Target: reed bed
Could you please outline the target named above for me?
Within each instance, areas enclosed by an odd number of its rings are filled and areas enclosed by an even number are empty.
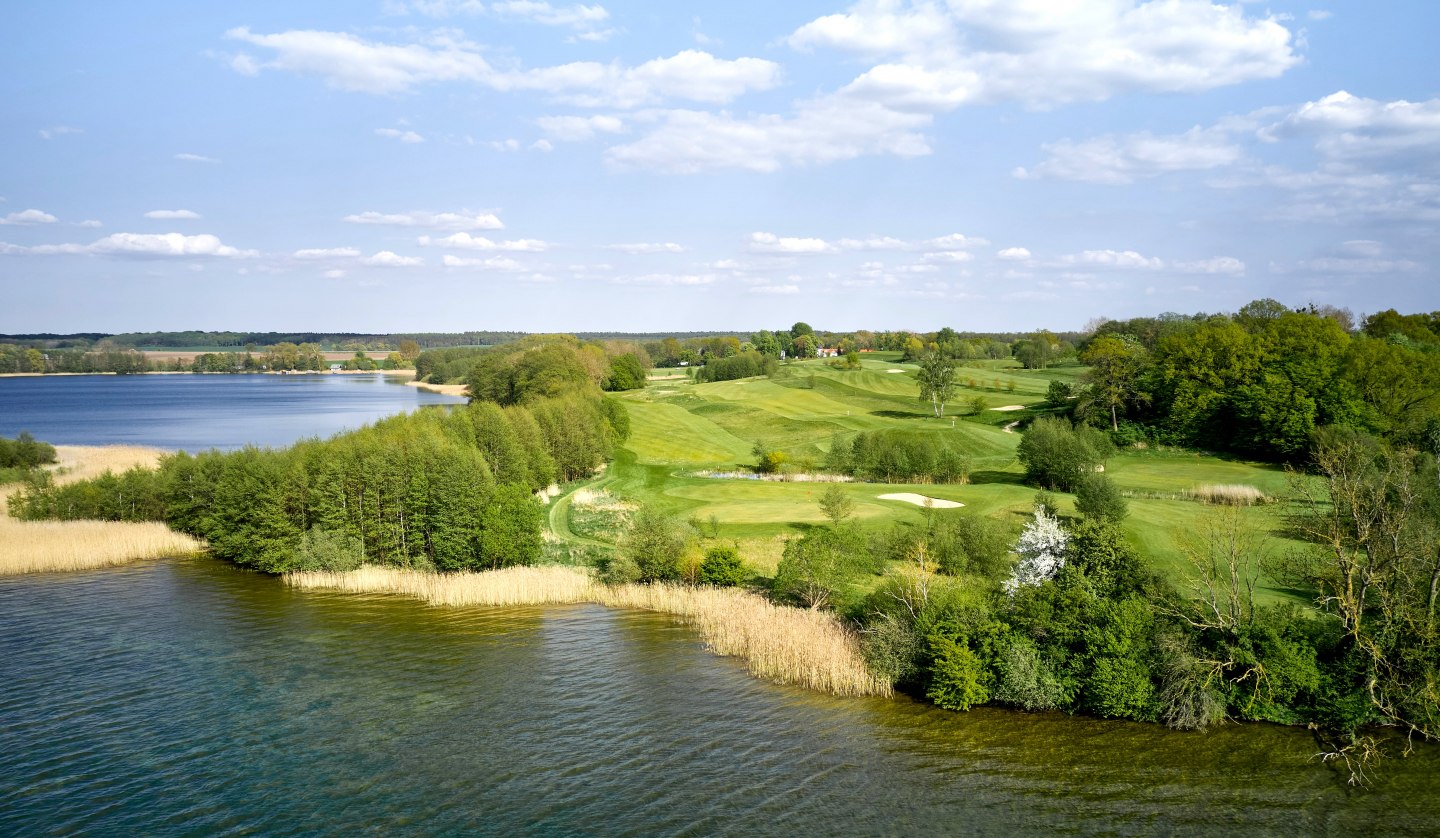
[[[1268,497],[1260,490],[1252,486],[1240,484],[1206,484],[1195,487],[1189,493],[1192,498],[1214,505],[1247,506],[1265,503]]]
[[[696,588],[664,584],[607,586],[596,582],[585,571],[566,567],[515,568],[475,573],[438,574],[369,566],[347,573],[308,572],[287,574],[286,582],[300,588],[409,595],[435,605],[542,605],[590,602],[614,608],[632,608],[668,614],[695,628],[712,652],[742,659],[756,677],[844,696],[890,695],[890,683],[871,674],[864,661],[857,636],[830,613],[778,606],[756,594],[734,589]]]
[[[145,559],[193,555],[204,549],[203,542],[168,529],[164,524],[102,521],[17,521],[8,515],[7,497],[19,487],[0,488],[0,575],[83,570],[114,566]],[[59,463],[53,467],[57,482],[65,483],[99,476],[107,471],[122,471],[135,467],[153,467],[166,451],[136,446],[63,446],[56,446]]]

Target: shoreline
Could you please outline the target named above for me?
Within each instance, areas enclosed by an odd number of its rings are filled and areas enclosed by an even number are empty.
[[[286,370],[262,370],[243,372],[197,372],[181,370],[160,370],[122,373],[112,372],[58,372],[54,373],[14,372],[0,373],[0,378],[38,378],[92,376],[194,375],[217,376],[266,375],[347,375],[376,374],[414,377],[415,371],[411,369],[385,370],[376,369],[374,370],[308,370],[304,371]],[[451,385],[428,385],[432,386],[453,386]]]

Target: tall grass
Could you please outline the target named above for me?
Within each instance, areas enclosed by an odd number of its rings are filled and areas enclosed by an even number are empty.
[[[477,573],[436,574],[368,566],[349,573],[293,573],[284,577],[289,584],[306,589],[331,589],[354,593],[391,593],[411,596],[436,605],[539,605],[589,602],[615,608],[633,608],[669,614],[694,627],[709,647],[718,654],[742,658],[753,676],[846,696],[891,694],[890,683],[870,673],[862,656],[858,637],[831,614],[775,605],[759,595],[735,589],[695,588],[666,584],[610,586],[597,583],[583,570],[564,567],[515,568]]]
[[[1256,487],[1240,484],[1206,484],[1194,487],[1189,493],[1193,498],[1212,505],[1249,506],[1266,502],[1266,495]]]
[[[112,566],[143,559],[196,554],[204,548],[203,543],[189,536],[171,531],[164,524],[102,521],[58,521],[22,522],[9,517],[6,502],[10,493],[19,488],[0,489],[0,575],[81,570]],[[129,446],[56,446],[59,463],[54,469],[58,483],[97,477],[107,471],[121,471],[137,466],[153,466],[165,452],[158,449]]]

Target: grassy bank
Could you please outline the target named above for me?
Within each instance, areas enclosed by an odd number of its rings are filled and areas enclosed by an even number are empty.
[[[139,560],[198,553],[204,545],[191,537],[173,532],[162,524],[97,521],[65,521],[21,522],[9,517],[7,499],[16,487],[0,487],[0,575],[81,570],[119,565]],[[129,446],[56,446],[59,463],[51,468],[58,482],[68,482],[96,477],[107,471],[119,472],[137,466],[153,466],[165,452],[158,449]]]
[[[347,573],[292,573],[285,577],[288,584],[307,589],[326,589],[354,593],[385,593],[411,596],[436,605],[453,606],[491,605],[499,606],[595,603],[610,607],[642,609],[671,615],[694,627],[715,653],[741,658],[753,675],[778,683],[791,684],[839,695],[889,695],[890,685],[869,672],[861,655],[858,638],[831,614],[775,605],[759,595],[735,589],[695,588],[662,584],[610,586],[596,583],[582,570],[560,567],[513,568],[499,571],[438,575],[390,568],[366,567]]]

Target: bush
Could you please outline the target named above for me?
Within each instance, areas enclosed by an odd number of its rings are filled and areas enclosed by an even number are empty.
[[[1118,488],[1104,473],[1089,473],[1080,479],[1076,488],[1076,510],[1086,519],[1118,523],[1128,515],[1128,504]]]
[[[57,458],[55,449],[49,444],[35,440],[28,432],[21,431],[15,440],[0,438],[0,468],[16,468],[29,469],[44,464],[55,463]]]
[[[933,634],[929,639],[934,659],[931,670],[931,682],[926,694],[929,699],[942,708],[959,711],[964,711],[989,700],[989,693],[984,684],[985,671],[980,659],[966,644]]]
[[[1051,417],[1041,417],[1026,431],[1016,453],[1025,468],[1027,479],[1053,490],[1071,490],[1083,476],[1093,472],[1111,452],[1111,445],[1103,433],[1087,426],[1075,427],[1067,420]]]
[[[635,582],[677,581],[682,575],[681,560],[688,545],[689,538],[682,525],[666,515],[648,507],[640,510],[633,520],[629,531],[619,546],[619,556],[631,563],[638,572]]]
[[[1033,711],[1057,709],[1068,702],[1064,685],[1052,666],[1045,660],[1032,640],[1024,637],[1008,636],[1001,643],[997,660],[997,681],[993,696],[996,701]]]
[[[743,584],[747,576],[745,568],[737,550],[733,547],[719,546],[707,551],[699,569],[698,581],[703,584],[721,587],[733,587]]]
[[[303,535],[296,556],[296,560],[289,570],[300,571],[346,572],[358,568],[364,561],[363,545],[358,538],[339,532],[314,527]]]

